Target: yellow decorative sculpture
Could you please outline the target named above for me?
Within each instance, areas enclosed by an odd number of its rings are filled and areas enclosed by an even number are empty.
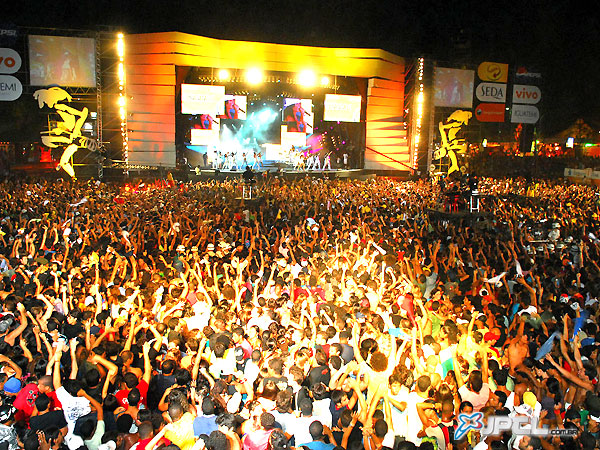
[[[86,138],[81,135],[81,129],[88,116],[88,109],[85,107],[80,111],[61,102],[71,102],[72,98],[67,92],[60,88],[56,87],[52,87],[47,89],[41,89],[34,92],[33,96],[38,102],[39,107],[43,109],[44,105],[55,110],[63,121],[59,121],[55,127],[48,131],[43,131],[41,138],[44,145],[52,148],[56,148],[63,145],[67,145],[55,170],[63,168],[71,177],[74,177],[74,170],[70,160],[79,147],[85,147],[96,151],[97,145],[95,142],[90,146],[90,139]]]
[[[439,126],[442,142],[442,146],[434,154],[434,159],[439,159],[448,156],[450,160],[448,171],[448,175],[459,170],[456,153],[466,152],[467,144],[464,139],[456,138],[459,132],[463,126],[468,124],[469,119],[473,116],[470,111],[456,110],[447,118],[446,123],[440,122]]]

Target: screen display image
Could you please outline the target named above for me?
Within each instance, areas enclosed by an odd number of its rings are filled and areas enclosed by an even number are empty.
[[[219,146],[220,126],[220,121],[207,114],[199,115],[191,130],[190,137],[191,144],[195,146]]]
[[[225,86],[181,84],[181,110],[182,114],[209,114],[215,117],[224,115],[225,101]]]
[[[91,38],[80,38],[70,37],[29,35],[29,52],[30,84],[35,86],[58,85],[66,87],[96,87],[95,60],[95,40]]]
[[[326,93],[324,105],[324,121],[349,122],[360,122],[362,96],[327,94]]]
[[[301,99],[285,98],[283,105],[283,121],[287,126],[287,132],[294,133],[312,133],[314,124],[313,104],[311,99]]]
[[[474,71],[470,70],[455,69],[438,67],[435,71],[434,94],[434,105],[440,107],[451,107],[472,108],[473,102],[474,76]]]
[[[247,97],[244,95],[225,95],[224,99],[224,114],[219,116],[219,118],[224,119],[245,120],[247,116]]]

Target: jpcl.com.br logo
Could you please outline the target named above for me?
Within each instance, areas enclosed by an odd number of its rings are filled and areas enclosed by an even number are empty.
[[[551,429],[545,426],[540,427],[539,421],[536,417],[518,416],[513,417],[507,416],[491,416],[487,418],[487,425],[484,424],[483,417],[483,413],[479,412],[468,414],[464,413],[458,414],[458,425],[454,434],[454,439],[458,441],[464,437],[470,430],[480,431],[483,436],[494,435],[499,435],[504,431],[511,431],[516,435],[525,435],[542,437],[549,436],[568,436],[577,434],[577,430],[573,429]]]

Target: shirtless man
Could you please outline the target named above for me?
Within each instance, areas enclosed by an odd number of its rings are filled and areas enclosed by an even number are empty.
[[[525,315],[521,315],[519,319],[520,321],[519,327],[516,336],[509,342],[508,349],[508,353],[509,373],[511,376],[515,376],[515,369],[521,365],[525,358],[529,356],[528,336],[523,333],[526,319]]]

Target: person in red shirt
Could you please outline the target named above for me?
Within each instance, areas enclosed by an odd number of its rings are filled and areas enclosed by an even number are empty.
[[[15,398],[13,405],[17,410],[15,417],[18,420],[28,422],[35,408],[35,400],[39,393],[44,393],[49,397],[51,401],[49,410],[52,411],[62,406],[59,401],[53,388],[51,376],[42,376],[37,384],[33,383],[28,384],[21,389]]]
[[[149,421],[145,421],[140,424],[138,428],[138,434],[140,438],[136,446],[136,450],[146,450],[148,445],[154,436],[154,429],[152,423]]]
[[[143,405],[147,408],[147,397],[151,372],[151,366],[148,353],[150,347],[149,343],[145,343],[143,348],[144,358],[144,371],[141,382],[133,373],[126,373],[121,388],[115,395],[120,405],[125,408],[129,407],[127,398],[130,392],[133,388],[137,388],[140,393],[140,404],[135,406]]]

